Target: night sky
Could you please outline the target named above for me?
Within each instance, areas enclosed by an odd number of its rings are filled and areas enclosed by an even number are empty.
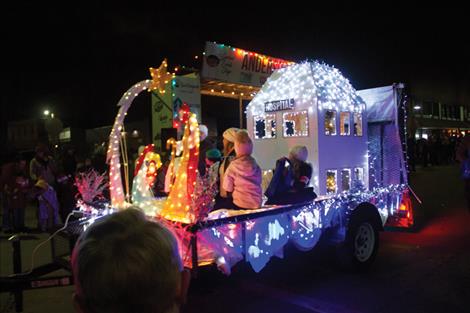
[[[388,2],[386,8],[373,8],[374,12],[355,5],[337,5],[325,8],[312,3],[311,8],[291,6],[266,5],[260,9],[256,9],[243,2],[219,2],[207,8],[188,8],[184,2],[175,2],[170,6],[160,6],[157,1],[127,7],[105,4],[100,1],[85,3],[80,1],[48,6],[42,1],[35,4],[22,2],[11,7],[2,6],[2,98],[2,121],[39,116],[44,108],[52,109],[66,126],[92,127],[111,124],[117,111],[116,104],[123,92],[136,82],[149,78],[148,67],[158,67],[165,56],[171,65],[199,66],[193,56],[202,54],[205,40],[214,41],[288,60],[301,61],[308,58],[322,60],[339,68],[357,89],[376,87],[401,81],[421,90],[430,90],[426,97],[434,97],[457,103],[469,100],[470,54],[468,17],[462,15],[467,11],[461,7],[448,10],[443,8],[419,9]],[[142,95],[136,101],[143,107],[150,102],[150,96]]]

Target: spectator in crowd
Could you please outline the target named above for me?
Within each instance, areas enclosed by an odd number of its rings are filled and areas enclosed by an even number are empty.
[[[62,163],[63,171],[66,176],[71,176],[72,178],[75,174],[77,168],[77,164],[75,154],[75,150],[71,147],[69,147],[63,157]]]
[[[428,160],[429,150],[428,141],[424,138],[420,138],[417,142],[417,153],[419,157],[422,167],[427,167],[428,165]]]
[[[91,225],[79,239],[73,251],[71,260],[75,282],[74,304],[78,312],[87,313],[135,313],[168,313],[178,312],[180,307],[185,301],[190,277],[188,271],[184,270],[178,250],[177,243],[171,232],[155,221],[147,220],[142,212],[133,207],[105,217]]]
[[[56,193],[53,187],[48,184],[44,179],[40,178],[36,183],[34,192],[39,202],[39,208],[38,217],[39,227],[42,232],[51,231],[59,224],[58,212],[59,214],[59,204]]]
[[[74,175],[68,175],[62,174],[58,175],[57,184],[57,197],[59,201],[59,214],[62,221],[64,222],[69,214],[76,208],[76,202],[75,195],[79,192],[74,184]]]
[[[3,167],[1,181],[2,181],[4,200],[4,204],[3,227],[5,228],[5,232],[19,232],[26,231],[25,224],[25,209],[27,202],[27,194],[29,190],[29,180],[27,168],[27,161],[22,155],[18,155],[15,161],[7,164]]]
[[[54,160],[50,154],[49,150],[45,144],[39,144],[36,148],[36,153],[35,157],[31,160],[30,165],[30,176],[33,182],[37,182],[41,178],[45,180],[50,186],[55,186],[56,182],[57,168]]]

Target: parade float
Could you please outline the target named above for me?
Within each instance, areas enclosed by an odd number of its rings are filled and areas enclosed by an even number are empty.
[[[254,143],[254,155],[263,170],[263,190],[268,186],[276,160],[296,145],[306,145],[313,170],[311,185],[319,196],[313,201],[294,205],[264,206],[255,210],[211,210],[217,189],[212,180],[198,175],[197,169],[200,137],[197,117],[184,102],[169,116],[174,126],[180,128],[180,138],[170,138],[165,142],[171,160],[166,175],[168,194],[164,197],[156,197],[151,189],[158,172],[162,170],[162,161],[153,142],[144,147],[131,174],[124,121],[133,100],[141,93],[149,91],[161,96],[166,94],[168,84],[175,85],[175,75],[168,72],[166,60],[159,68],[149,70],[153,78],[137,83],[124,93],[118,104],[119,109],[109,139],[107,158],[109,166],[108,179],[95,172],[78,175],[75,183],[79,191],[78,209],[68,216],[64,226],[35,248],[51,241],[52,262],[34,268],[34,251],[29,272],[21,272],[21,240],[28,239],[22,235],[12,235],[14,275],[1,278],[0,292],[13,292],[17,311],[22,311],[23,290],[72,285],[73,281],[70,265],[70,253],[78,236],[97,219],[132,206],[139,206],[150,219],[164,224],[176,235],[183,263],[196,275],[199,267],[214,264],[227,275],[234,265],[243,260],[249,263],[255,272],[261,271],[273,256],[283,257],[283,248],[290,243],[302,251],[312,250],[321,238],[336,246],[340,263],[356,269],[369,267],[377,255],[380,232],[389,227],[413,227],[412,196],[420,202],[408,184],[406,146],[406,97],[401,84],[357,91],[337,69],[317,61],[295,64],[222,45],[210,44],[211,54],[206,54],[205,59],[220,57],[220,73],[213,69],[206,77],[213,77],[200,87],[203,94],[236,97],[241,101],[251,99],[246,111],[247,129]],[[227,70],[237,57],[240,62],[239,75],[244,82],[249,78],[260,83],[261,88],[224,83],[211,79],[230,76]],[[68,273],[56,276],[47,275],[64,268]],[[104,199],[105,188],[109,188],[109,199]],[[78,219],[69,223],[72,214]],[[221,88],[232,88],[230,94]],[[165,146],[159,143],[160,151]]]
[[[159,169],[160,158],[149,145],[140,155],[131,190],[124,132],[124,119],[133,100],[141,91],[165,92],[164,87],[175,76],[167,72],[165,60],[158,70],[151,70],[153,78],[136,84],[124,94],[118,105],[119,109],[110,137],[107,157],[109,164],[110,208],[120,211],[134,205],[142,208],[149,217],[166,224],[179,239],[182,258],[195,273],[200,265],[216,264],[227,274],[232,266],[241,260],[248,261],[256,272],[260,271],[273,256],[281,256],[284,245],[291,243],[301,250],[311,250],[322,236],[340,248],[350,264],[356,267],[366,267],[374,260],[378,247],[378,234],[386,225],[408,227],[413,224],[410,190],[407,184],[406,156],[403,141],[405,135],[403,125],[405,116],[402,86],[396,85],[357,92],[339,70],[318,62],[306,62],[287,66],[274,71],[247,107],[247,129],[254,142],[254,155],[263,170],[264,188],[268,184],[276,159],[285,155],[290,147],[301,144],[307,146],[314,174],[312,185],[320,197],[309,203],[279,206],[264,206],[256,210],[243,211],[221,210],[210,212],[215,191],[211,183],[198,176],[199,130],[196,116],[184,104],[177,114],[182,127],[181,150],[177,163],[176,138],[169,139],[167,144],[171,157],[168,173],[171,183],[167,197],[153,197],[148,173]]]

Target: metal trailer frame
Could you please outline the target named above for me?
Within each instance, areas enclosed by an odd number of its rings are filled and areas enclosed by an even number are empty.
[[[22,270],[21,240],[35,240],[40,238],[32,235],[15,234],[6,239],[12,244],[13,255],[12,256],[14,274],[0,278],[0,293],[12,293],[14,298],[15,308],[15,312],[23,312],[23,292],[29,290],[49,288],[70,286],[74,284],[74,279],[68,254],[58,254],[57,243],[58,238],[51,238],[50,243],[52,262],[38,266],[25,273]],[[71,252],[78,236],[76,233],[65,230],[57,234],[61,239],[66,241]],[[68,273],[61,275],[48,275],[53,273],[58,270],[64,270]]]

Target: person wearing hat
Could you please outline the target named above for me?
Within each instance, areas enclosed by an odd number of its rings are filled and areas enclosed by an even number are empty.
[[[218,182],[218,173],[222,156],[222,155],[219,149],[214,148],[207,151],[205,157],[206,170],[206,174],[208,177],[211,185],[219,183]]]
[[[227,198],[230,202],[230,196],[223,188],[223,181],[225,172],[236,155],[234,147],[235,143],[235,137],[239,129],[237,128],[229,128],[223,132],[223,156],[218,169],[219,192],[216,197],[215,202],[214,209],[224,208]]]
[[[35,191],[39,204],[39,221],[38,219],[40,231],[49,231],[59,224],[58,214],[59,208],[59,204],[55,190],[42,178],[39,178],[34,187]]]
[[[200,135],[199,156],[198,167],[198,171],[200,176],[204,176],[206,172],[206,152],[215,147],[214,143],[207,137],[208,135],[208,129],[206,125],[200,124],[199,127]]]
[[[254,158],[251,156],[253,149],[253,143],[246,130],[239,130],[236,135],[234,148],[236,152],[236,158],[231,162],[224,175],[222,187],[225,190],[232,193],[232,202],[227,204],[226,208],[233,209],[256,209],[260,207],[262,203],[262,190],[261,186],[262,178],[261,169]]]
[[[207,168],[211,167],[213,165],[217,162],[220,162],[222,158],[222,154],[221,153],[218,149],[214,148],[209,150],[205,153],[205,163]]]
[[[45,144],[40,143],[37,146],[35,151],[36,153],[34,158],[30,162],[30,176],[33,181],[37,181],[41,177],[50,185],[55,186],[56,182],[57,168],[54,159],[50,156],[50,152],[48,148]]]
[[[265,194],[268,198],[265,204],[290,204],[306,202],[315,199],[317,196],[312,187],[309,186],[313,171],[311,164],[307,162],[308,156],[308,151],[306,147],[301,145],[296,145],[290,149],[288,156],[277,160],[272,180],[266,190]]]

